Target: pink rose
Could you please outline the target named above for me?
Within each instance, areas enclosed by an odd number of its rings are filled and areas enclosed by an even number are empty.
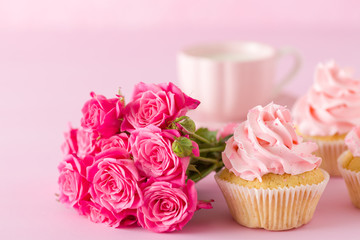
[[[120,130],[121,120],[120,120],[122,112],[123,112],[124,104],[121,98],[116,98],[108,99],[101,95],[96,95],[95,93],[91,92],[92,99],[86,102],[82,109],[83,116],[81,120],[81,126],[87,131],[94,131],[102,137],[109,137],[114,134],[118,133]]]
[[[126,209],[135,209],[142,204],[142,194],[138,185],[140,178],[137,170],[127,151],[119,148],[114,148],[103,152],[96,156],[94,164],[90,167],[87,170],[88,181],[93,183],[90,189],[90,193],[96,203],[100,204],[110,211],[117,214]]]
[[[197,208],[197,193],[193,181],[189,180],[185,186],[179,186],[169,182],[152,182],[143,185],[144,203],[138,210],[138,220],[140,225],[145,228],[155,232],[170,232],[176,230],[181,230],[192,217]]]
[[[68,132],[64,133],[65,139],[65,141],[62,146],[62,152],[66,155],[71,154],[75,154],[80,158],[82,159],[89,155],[95,155],[96,150],[96,144],[98,136],[97,133],[91,131],[87,131],[82,128],[76,129],[69,128],[71,129]]]
[[[130,151],[129,142],[128,144],[129,138],[129,136],[125,133],[122,133],[111,136],[110,138],[101,138],[96,144],[99,151],[104,151],[113,148],[122,148],[128,150],[126,151]]]
[[[64,133],[65,140],[66,141],[62,144],[61,149],[64,155],[72,154],[77,153],[78,149],[77,139],[77,135],[78,129],[73,129],[70,125],[70,127],[69,131]]]
[[[174,120],[178,117],[186,114],[189,109],[194,109],[199,105],[199,101],[191,98],[183,93],[178,87],[171,83],[165,84],[150,84],[140,83],[135,86],[132,102],[128,103],[125,109],[124,121],[121,127],[122,131],[133,131],[134,129],[146,127],[151,124],[161,128],[166,128],[170,122]]]
[[[86,167],[92,162],[92,158],[88,158],[81,160],[74,154],[70,154],[72,155],[67,155],[65,159],[59,164],[58,169],[60,173],[58,180],[59,187],[60,191],[59,201],[66,204],[70,205],[71,207],[78,208],[78,204],[80,200],[82,200],[87,196],[89,188],[89,183],[86,179]]]
[[[80,158],[84,158],[88,155],[95,155],[96,147],[96,141],[98,136],[97,133],[91,131],[87,131],[82,128],[79,128],[77,132],[77,147],[78,145],[77,156]]]
[[[103,223],[110,227],[124,227],[132,225],[137,222],[137,216],[136,218],[137,213],[135,209],[131,209],[125,210],[118,214],[112,212],[98,204],[91,201],[81,201],[80,203],[79,212],[81,215],[85,215],[89,220],[95,223]]]
[[[177,130],[162,130],[159,128],[151,125],[145,128],[133,131],[129,139],[135,164],[141,173],[147,177],[152,177],[158,180],[168,181],[172,180],[178,184],[182,184],[185,182],[186,174],[185,175],[189,162],[189,157],[184,158],[180,158],[172,151],[172,144],[175,138],[181,136]]]

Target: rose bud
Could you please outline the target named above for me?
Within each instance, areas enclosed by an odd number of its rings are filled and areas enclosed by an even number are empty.
[[[172,145],[172,149],[175,154],[179,157],[187,157],[192,155],[193,151],[193,144],[191,140],[185,137],[180,137],[176,139],[175,140]]]
[[[194,121],[190,118],[186,116],[184,116],[184,119],[179,121],[179,123],[187,133],[194,133],[196,130],[196,126]]]

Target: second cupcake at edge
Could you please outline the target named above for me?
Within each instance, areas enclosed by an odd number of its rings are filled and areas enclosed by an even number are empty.
[[[314,82],[307,94],[298,99],[294,106],[292,111],[295,125],[298,132],[304,139],[304,141],[312,141],[318,143],[319,149],[315,154],[322,158],[321,168],[325,169],[332,176],[341,176],[337,164],[337,160],[341,153],[347,149],[344,140],[347,133],[354,127],[360,124],[360,81],[352,77],[352,72],[346,69],[338,67],[332,60],[324,64],[319,62],[315,72]]]
[[[292,121],[290,111],[282,106],[271,103],[264,107],[258,106],[250,110],[245,121],[236,127],[234,134],[227,142],[226,147],[223,153],[224,169],[214,176],[223,193],[232,216],[239,224],[253,228],[264,228],[270,230],[284,230],[298,227],[309,222],[313,215],[318,202],[330,178],[327,172],[318,168],[322,159],[311,154],[317,149],[316,143],[304,142],[296,133]]]
[[[341,174],[344,179],[352,202],[355,207],[360,208],[360,126],[357,126],[348,133],[345,139],[345,143],[349,149],[342,154],[341,154],[338,160],[338,166]]]

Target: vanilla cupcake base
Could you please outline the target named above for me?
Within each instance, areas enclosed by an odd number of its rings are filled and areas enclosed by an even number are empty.
[[[355,207],[360,208],[360,172],[356,172],[348,169],[345,169],[343,166],[344,162],[349,159],[349,151],[344,151],[340,156],[338,160],[338,166],[341,174],[345,181],[350,197],[351,201]]]
[[[309,141],[316,142],[319,148],[318,149],[314,154],[322,158],[322,162],[320,166],[320,168],[324,169],[326,171],[331,175],[329,176],[336,177],[341,176],[340,172],[338,168],[337,160],[338,158],[347,148],[343,139],[333,140],[320,140],[315,138],[307,137],[303,137],[304,141]]]
[[[244,187],[224,180],[218,177],[219,173],[215,175],[215,179],[223,193],[232,216],[241,225],[252,228],[263,228],[269,230],[285,230],[299,227],[309,222],[313,216],[317,204],[329,180],[329,174],[324,170],[324,180],[318,184],[295,186],[297,187],[288,187],[273,189],[260,189]]]

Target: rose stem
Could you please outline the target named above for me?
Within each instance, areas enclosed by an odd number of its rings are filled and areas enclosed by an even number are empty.
[[[222,166],[222,162],[217,162],[219,163],[214,163],[211,167],[200,173],[197,177],[192,179],[194,182],[198,182],[200,180],[204,178],[217,168],[221,166]]]
[[[193,137],[199,140],[212,146],[214,146],[214,143],[211,142],[205,138],[204,138],[200,136],[195,133],[190,133]]]
[[[212,152],[220,152],[224,151],[225,147],[225,145],[216,147],[209,148],[199,149],[200,154],[201,153]]]
[[[218,163],[219,161],[218,159],[210,158],[203,157],[199,156],[200,157],[194,156],[191,157],[194,159],[199,160],[205,162],[214,163]]]

